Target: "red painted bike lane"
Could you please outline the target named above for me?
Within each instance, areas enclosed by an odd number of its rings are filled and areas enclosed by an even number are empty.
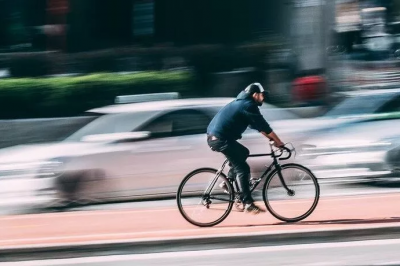
[[[212,236],[224,234],[270,232],[305,230],[320,230],[336,228],[360,228],[375,225],[400,225],[400,193],[322,198],[313,214],[303,221],[295,223],[285,223],[278,220],[268,213],[255,215],[232,211],[228,218],[219,225],[209,228],[200,228],[190,224],[182,217],[176,207],[157,208],[142,210],[111,210],[89,211],[76,211],[61,213],[38,214],[7,216],[0,217],[0,247],[4,248],[12,246],[41,245],[54,245],[72,243],[80,243],[110,241],[201,236]],[[296,205],[287,204],[287,208],[296,208]]]

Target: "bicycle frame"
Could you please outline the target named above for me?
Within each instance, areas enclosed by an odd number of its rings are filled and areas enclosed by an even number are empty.
[[[290,195],[293,192],[287,186],[283,178],[281,171],[281,166],[278,160],[278,158],[281,156],[276,156],[275,152],[271,149],[271,153],[265,154],[256,154],[248,156],[250,157],[254,157],[271,156],[273,159],[273,161],[260,177],[256,181],[252,186],[253,187],[249,190],[252,192],[254,191],[257,186],[264,178],[268,174],[273,170],[273,168],[274,166],[277,170],[278,176],[283,186]]]
[[[255,182],[250,189],[252,193],[258,185],[267,175],[273,171],[273,166],[277,170],[278,176],[280,180],[282,185],[286,190],[289,195],[294,195],[294,191],[288,188],[283,178],[281,171],[281,166],[278,160],[282,153],[277,156],[275,152],[272,148],[272,144],[270,144],[271,148],[271,153],[249,155],[249,157],[260,157],[269,156],[273,158],[273,161],[259,178]],[[215,199],[223,201],[232,201],[230,200],[223,199],[210,195],[210,194],[217,181],[224,169],[226,165],[229,162],[227,158],[218,170],[214,178],[205,191],[203,195],[203,199],[206,199],[208,197],[211,199]],[[240,191],[236,178],[232,182],[235,194]],[[291,151],[286,148],[287,151],[289,151],[289,156],[279,160],[285,160],[291,157]]]

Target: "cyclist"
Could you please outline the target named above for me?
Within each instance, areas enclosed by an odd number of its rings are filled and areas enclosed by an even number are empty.
[[[274,132],[261,114],[259,108],[262,104],[265,96],[265,91],[260,83],[252,83],[239,93],[236,99],[225,106],[217,113],[210,123],[207,129],[207,142],[212,151],[223,153],[228,160],[230,168],[228,178],[232,179],[236,176],[239,187],[242,193],[243,201],[247,213],[257,214],[265,211],[254,204],[249,185],[250,177],[250,168],[246,161],[249,155],[249,150],[237,141],[242,135],[248,126],[259,131],[262,134],[274,142],[276,147],[280,148],[285,145]],[[223,181],[219,186],[225,190],[226,185]]]

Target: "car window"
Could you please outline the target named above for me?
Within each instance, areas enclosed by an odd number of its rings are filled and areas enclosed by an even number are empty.
[[[150,123],[150,124],[144,127],[143,128],[141,131],[148,131],[152,133],[153,135],[157,134],[158,135],[162,134],[165,135],[170,135],[172,132],[172,126],[173,122],[169,115],[165,116],[163,116]]]
[[[386,93],[379,95],[375,95],[355,96],[346,98],[333,108],[323,116],[327,117],[346,116],[368,114],[372,114],[377,112],[385,103],[389,101],[393,98],[393,94]]]
[[[174,114],[173,129],[173,135],[177,136],[186,135],[198,134],[202,134],[206,133],[209,122],[210,122],[210,118],[206,115],[200,112],[194,111],[187,111],[178,113]]]
[[[203,113],[199,111],[193,110],[182,110],[176,111],[160,116],[153,121],[141,128],[142,131],[150,131],[153,137],[164,137],[179,136],[197,134],[204,134],[210,121],[210,117]]]
[[[396,98],[383,105],[378,111],[378,113],[384,113],[399,112],[400,110],[400,97],[396,97]]]
[[[107,114],[100,116],[65,139],[65,141],[81,141],[82,138],[89,135],[105,134],[114,133],[131,132],[137,128],[146,121],[151,119],[155,114],[152,112],[137,112],[135,113],[127,113]]]

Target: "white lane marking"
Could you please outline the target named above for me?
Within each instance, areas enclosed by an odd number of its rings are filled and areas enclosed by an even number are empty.
[[[103,256],[62,259],[38,260],[31,261],[9,262],[0,263],[0,266],[46,266],[63,265],[67,264],[69,265],[93,263],[118,262],[129,261],[163,259],[169,259],[188,258],[209,256],[230,255],[269,252],[278,252],[311,249],[339,248],[350,247],[363,247],[376,246],[395,245],[400,244],[400,239],[393,239],[389,240],[379,240],[357,241],[348,242],[328,243],[303,244],[297,245],[274,246],[262,247],[241,248],[209,250],[172,252],[143,254]]]

